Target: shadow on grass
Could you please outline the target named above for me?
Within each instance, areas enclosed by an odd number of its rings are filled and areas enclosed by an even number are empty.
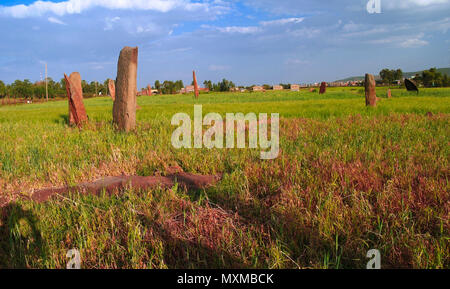
[[[271,233],[271,237],[281,243],[284,252],[290,256],[290,260],[295,262],[286,261],[287,269],[296,269],[298,264],[306,269],[312,264],[326,268],[363,268],[364,262],[358,259],[363,259],[356,250],[352,249],[339,247],[337,252],[335,240],[327,240],[321,233],[318,227],[311,227],[297,222],[297,217],[292,211],[281,211],[271,209],[276,204],[267,197],[257,197],[252,201],[245,199],[229,197],[219,193],[213,188],[206,192],[213,203],[230,212],[237,213],[247,222],[261,226]]]
[[[41,233],[37,227],[37,218],[29,211],[23,209],[19,204],[10,204],[0,209],[0,268],[15,268],[19,269],[28,268],[35,268],[37,264],[28,263],[37,260],[45,260],[48,250],[42,239]]]
[[[232,269],[244,269],[245,267],[239,259],[222,250],[210,248],[199,243],[193,240],[186,240],[177,237],[170,233],[170,228],[166,228],[159,223],[144,216],[140,216],[140,221],[144,226],[153,228],[154,232],[163,240],[165,249],[164,250],[164,261],[169,269],[219,269],[223,268]]]
[[[54,123],[59,124],[68,124],[69,120],[69,118],[68,114],[59,114],[57,118],[55,120],[54,118]]]

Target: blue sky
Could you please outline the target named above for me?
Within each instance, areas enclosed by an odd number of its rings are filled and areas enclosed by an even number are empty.
[[[46,61],[49,68],[49,76],[56,80],[62,79],[63,73],[79,71],[84,79],[90,81],[116,77],[118,52],[125,46],[139,46],[138,86],[143,87],[157,80],[182,80],[190,83],[194,68],[200,81],[209,80],[218,81],[224,77],[242,85],[288,83],[305,83],[327,81],[368,73],[376,74],[383,68],[401,68],[405,71],[414,71],[431,67],[450,67],[450,0],[381,0],[381,14],[369,14],[366,9],[367,0],[120,0],[13,1],[2,0],[0,6],[0,79],[8,83],[18,79],[39,80]]]

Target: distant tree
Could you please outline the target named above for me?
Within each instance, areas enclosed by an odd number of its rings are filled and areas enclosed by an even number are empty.
[[[181,90],[184,86],[184,85],[182,80],[179,80],[174,83],[175,92],[177,92]]]
[[[165,94],[174,94],[176,93],[176,89],[175,84],[173,81],[169,81],[167,80],[163,82],[162,87],[162,93]]]
[[[213,89],[213,85],[211,80],[205,80],[203,83],[204,87],[210,90],[211,92]]]
[[[264,84],[263,87],[265,90],[271,90],[273,87],[267,84]]]
[[[431,69],[423,71],[422,74],[422,82],[425,87],[435,87],[442,86],[443,84],[443,77],[441,73],[439,72],[438,72],[436,68],[431,68]]]
[[[13,97],[18,98],[32,98],[33,96],[33,84],[27,79],[23,81],[19,80],[14,81],[11,85],[11,93]]]
[[[279,85],[283,87],[283,89],[289,90],[290,88],[291,90],[291,84],[284,84],[280,83]]]
[[[383,83],[386,84],[391,85],[395,78],[396,71],[388,69],[384,69],[379,72],[381,73],[379,73]]]
[[[34,97],[41,99],[46,97],[46,91],[45,84],[44,82],[40,82],[36,84],[35,85],[33,89],[34,91]],[[50,97],[50,94],[49,95]]]
[[[445,87],[449,87],[450,85],[450,80],[447,74],[444,74],[442,80],[442,86]]]
[[[157,91],[158,89],[158,92],[161,92],[161,84],[159,80],[156,80],[154,86]]]
[[[6,86],[4,82],[0,80],[0,98],[4,98],[6,95]]]
[[[415,83],[418,85],[423,85],[422,74],[420,73],[416,73],[414,77],[411,78],[413,78]]]
[[[401,69],[397,69],[394,74],[394,80],[402,81],[403,79],[403,71]]]

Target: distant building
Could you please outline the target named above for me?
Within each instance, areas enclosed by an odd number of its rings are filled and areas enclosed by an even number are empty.
[[[254,92],[258,92],[265,91],[263,87],[261,86],[253,86],[253,88],[252,88]]]
[[[296,92],[300,91],[300,85],[294,84],[292,84],[291,87],[291,91],[298,91]]]
[[[184,94],[188,93],[192,93],[196,90],[195,89],[193,85],[189,86],[184,87],[186,88],[181,88],[181,89],[179,93]],[[207,88],[200,88],[199,86],[199,91],[205,92],[209,92],[210,90]]]
[[[280,91],[278,90],[283,90],[283,86],[279,85],[274,85],[273,88],[273,90]]]
[[[185,87],[185,92],[187,93],[191,93],[195,91],[195,87],[192,85],[188,86]]]

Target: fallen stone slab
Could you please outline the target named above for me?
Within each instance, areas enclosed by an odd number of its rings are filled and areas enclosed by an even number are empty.
[[[46,202],[53,197],[70,193],[79,193],[85,195],[94,195],[99,196],[103,191],[109,195],[120,192],[127,188],[132,188],[136,190],[148,190],[160,188],[166,189],[170,189],[177,183],[179,186],[188,190],[197,190],[207,188],[218,182],[222,177],[218,175],[198,175],[181,172],[164,176],[151,176],[147,177],[139,176],[127,176],[105,177],[96,181],[88,183],[83,183],[73,186],[68,187],[48,188],[35,191],[31,196],[30,199],[38,203]]]

